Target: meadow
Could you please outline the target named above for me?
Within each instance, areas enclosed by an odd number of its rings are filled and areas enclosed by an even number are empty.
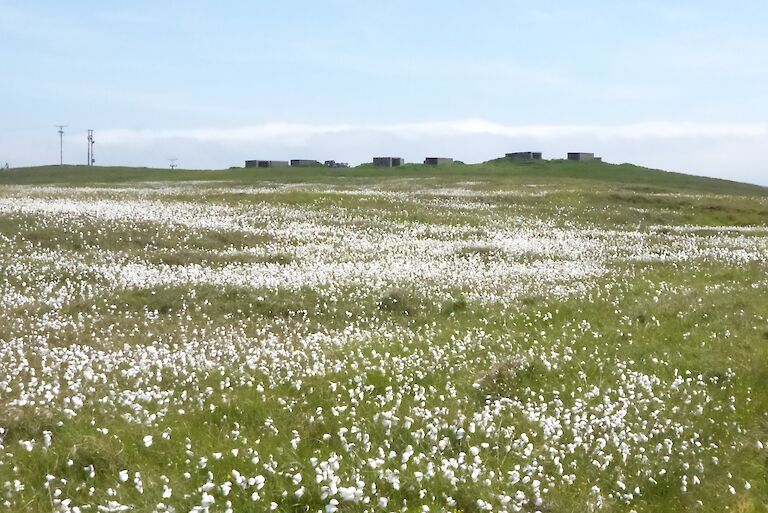
[[[131,168],[48,167],[0,172],[0,508],[22,512],[485,512],[758,512],[768,510],[768,188],[620,165],[560,162],[521,163],[498,162],[433,169],[412,165],[401,169],[169,171]]]

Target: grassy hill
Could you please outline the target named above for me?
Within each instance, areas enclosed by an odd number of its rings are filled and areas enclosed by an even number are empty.
[[[326,183],[336,185],[366,185],[400,179],[427,178],[434,185],[480,180],[486,188],[511,187],[524,184],[558,185],[596,183],[607,186],[617,186],[643,192],[690,192],[768,196],[768,188],[755,185],[646,168],[630,164],[612,164],[601,162],[576,162],[564,160],[553,160],[534,162],[517,162],[502,158],[479,164],[457,164],[439,167],[411,164],[397,168],[381,168],[368,164],[346,169],[332,169],[321,167],[258,169],[231,168],[224,170],[175,170],[133,167],[46,166],[14,169],[0,174],[0,184],[61,184],[74,185],[177,181],[223,181],[241,184],[268,182],[300,183]]]

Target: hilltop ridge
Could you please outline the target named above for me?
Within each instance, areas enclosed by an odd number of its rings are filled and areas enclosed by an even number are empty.
[[[575,184],[587,182],[608,187],[614,186],[641,190],[645,192],[685,192],[768,196],[768,188],[752,184],[648,168],[628,163],[616,164],[595,161],[579,162],[564,160],[516,161],[500,158],[477,164],[466,164],[459,162],[445,166],[428,166],[410,163],[399,167],[384,168],[366,164],[348,168],[327,168],[322,166],[293,168],[269,168],[265,169],[236,167],[220,170],[165,169],[140,167],[92,167],[72,165],[17,168],[0,172],[0,185],[45,184],[75,185],[132,183],[141,182],[217,181],[244,184],[265,182],[304,183],[326,183],[334,185],[362,185],[396,179],[424,178],[434,182],[456,183],[467,180],[480,180],[490,187],[498,186],[505,187],[529,184]]]

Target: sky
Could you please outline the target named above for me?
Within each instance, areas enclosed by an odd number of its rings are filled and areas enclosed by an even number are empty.
[[[243,160],[307,158],[362,163],[377,155],[401,156],[418,163],[426,156],[446,156],[477,163],[515,151],[543,151],[545,158],[561,158],[569,151],[594,152],[607,160],[768,185],[768,4],[764,0],[746,1],[499,1],[411,0],[149,1],[115,2],[0,0],[0,165],[23,166],[59,163],[59,139],[55,125],[65,124],[64,163],[86,163],[86,130],[94,129],[96,164],[165,167],[171,157],[183,168],[223,168],[243,165]]]

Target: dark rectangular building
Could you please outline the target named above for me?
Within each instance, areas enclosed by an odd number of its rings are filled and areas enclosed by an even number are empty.
[[[450,158],[430,157],[426,157],[424,161],[424,165],[436,165],[434,166],[452,164],[454,159]]]
[[[505,154],[506,158],[516,159],[523,160],[542,160],[542,152],[523,151],[525,152],[515,152]]]
[[[594,153],[576,152],[570,152],[566,155],[568,160],[581,161],[586,161],[595,160]]]
[[[263,160],[248,160],[244,162],[246,168],[253,167],[263,168],[282,167],[289,167],[289,161]]]
[[[316,160],[304,159],[292,159],[289,164],[293,167],[304,167],[317,166],[321,166],[320,162]]]
[[[393,167],[402,166],[404,163],[404,159],[399,157],[373,157],[373,164],[377,166],[389,167]]]

